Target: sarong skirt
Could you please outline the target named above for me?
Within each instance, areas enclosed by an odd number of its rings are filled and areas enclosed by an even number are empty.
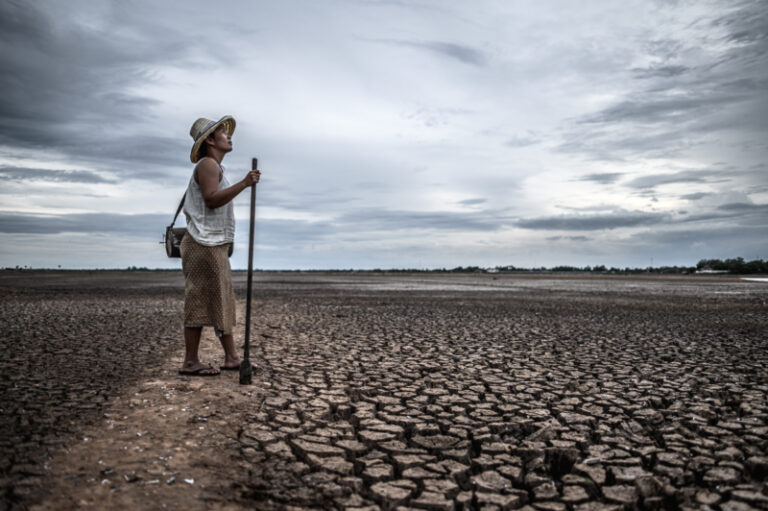
[[[225,334],[232,334],[236,319],[235,302],[230,265],[228,256],[229,244],[214,246],[206,246],[198,244],[188,232],[183,238],[180,247],[183,273],[185,281],[184,326],[211,326]]]

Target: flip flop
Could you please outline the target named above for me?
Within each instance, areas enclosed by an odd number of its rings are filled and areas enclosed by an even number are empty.
[[[238,370],[240,369],[240,365],[229,367],[224,365],[220,365],[220,370],[225,371],[233,371]],[[252,363],[250,368],[254,371],[258,369],[256,365]]]
[[[179,375],[209,377],[212,376],[218,376],[221,372],[206,373],[202,371],[215,370],[211,365],[206,367],[201,367],[197,369],[193,370],[178,370]]]

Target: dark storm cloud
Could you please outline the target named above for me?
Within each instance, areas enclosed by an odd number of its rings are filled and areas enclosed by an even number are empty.
[[[666,222],[670,216],[662,213],[649,213],[638,211],[623,211],[610,214],[588,215],[567,215],[543,217],[519,220],[514,224],[520,228],[536,230],[569,230],[582,231],[605,230],[620,228],[656,225]]]
[[[582,176],[578,179],[581,181],[588,181],[595,182],[601,184],[611,184],[617,181],[624,173],[593,173]]]
[[[441,41],[418,41],[396,40],[372,40],[375,42],[400,46],[409,47],[457,60],[463,63],[481,67],[486,65],[488,59],[485,53],[481,51],[471,47],[454,43]]]
[[[89,161],[103,162],[102,168],[113,167],[118,173],[123,163],[130,162],[158,165],[177,161],[187,148],[178,140],[158,138],[146,133],[130,133],[130,125],[151,119],[155,101],[129,91],[139,85],[152,82],[152,66],[173,62],[177,66],[189,61],[195,46],[183,44],[184,39],[170,28],[133,10],[129,4],[111,3],[107,5],[102,25],[79,23],[75,9],[69,10],[64,4],[45,7],[38,2],[0,1],[0,41],[3,46],[0,59],[0,144],[16,148],[49,149]],[[130,26],[130,31],[117,30],[121,26]]]
[[[65,182],[94,184],[103,183],[114,183],[114,180],[105,178],[95,172],[82,170],[59,170],[0,166],[0,181],[4,180],[24,182],[29,181]]]
[[[5,48],[0,57],[1,81],[5,94],[0,97],[0,110],[3,116],[2,135],[18,142],[47,144],[61,137],[61,133],[49,129],[45,123],[64,124],[87,115],[105,120],[117,116],[132,115],[136,102],[141,102],[141,98],[135,98],[131,101],[114,86],[124,80],[136,81],[138,69],[123,65],[134,60],[119,49],[119,38],[106,38],[99,31],[70,24],[58,26],[57,21],[35,3],[11,1],[0,4],[0,32]],[[40,130],[39,139],[28,139],[29,133],[16,134],[12,130],[16,122],[31,130]]]

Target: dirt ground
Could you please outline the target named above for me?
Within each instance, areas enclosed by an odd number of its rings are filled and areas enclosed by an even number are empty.
[[[251,509],[516,509],[561,510],[638,509],[768,509],[768,284],[729,277],[668,277],[268,273],[255,275],[252,357],[259,367],[251,386],[240,386],[236,370],[209,379],[178,376],[183,353],[180,327],[184,285],[179,272],[0,272],[0,342],[5,354],[0,363],[0,509],[205,509],[228,510]],[[207,330],[202,345],[202,359],[217,366],[224,359],[216,338]],[[240,272],[235,279],[240,312],[244,309],[245,276]],[[243,338],[242,312],[235,338]]]

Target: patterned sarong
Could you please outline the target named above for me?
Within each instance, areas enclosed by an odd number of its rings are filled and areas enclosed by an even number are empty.
[[[180,247],[183,273],[185,281],[184,326],[214,326],[217,335],[232,334],[236,318],[235,303],[230,266],[228,256],[229,244],[214,246],[205,246],[198,243],[187,232],[182,241]]]

